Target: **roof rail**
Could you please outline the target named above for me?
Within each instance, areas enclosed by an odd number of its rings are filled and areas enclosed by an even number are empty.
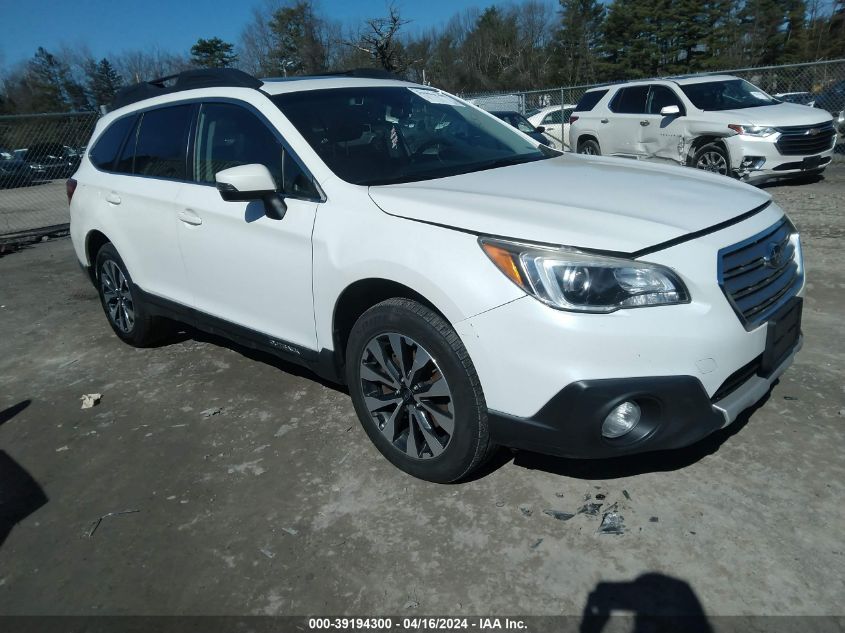
[[[386,79],[403,80],[400,76],[395,73],[383,69],[375,68],[357,68],[355,69],[331,71],[320,73],[314,76],[344,76],[356,78],[377,79]]]
[[[111,105],[112,110],[147,99],[158,96],[186,90],[211,87],[241,87],[257,89],[263,85],[262,81],[240,70],[228,68],[218,69],[194,69],[145,82],[138,83],[121,89],[116,95]]]

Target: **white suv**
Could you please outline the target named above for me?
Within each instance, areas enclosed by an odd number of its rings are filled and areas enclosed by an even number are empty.
[[[409,474],[439,482],[459,480],[481,464],[497,444],[575,457],[605,457],[686,446],[727,425],[764,395],[798,350],[804,275],[798,235],[782,210],[763,191],[710,174],[609,158],[565,155],[545,147],[478,108],[439,90],[396,80],[338,76],[262,82],[236,71],[181,74],[173,86],[141,85],[122,93],[119,107],[99,120],[81,167],[68,184],[72,237],[77,257],[93,278],[112,330],[127,343],[141,347],[156,339],[167,319],[185,322],[310,368],[318,374],[347,385],[362,426],[384,456]]]
[[[570,135],[575,151],[588,154],[599,154],[662,161],[691,166],[756,183],[775,178],[820,174],[832,158],[836,136],[831,115],[820,109],[783,102],[770,96],[752,84],[736,77],[716,75],[647,80],[593,89],[585,93],[571,117]]]

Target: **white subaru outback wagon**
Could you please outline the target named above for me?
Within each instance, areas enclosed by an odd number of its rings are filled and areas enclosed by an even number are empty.
[[[817,108],[785,102],[770,96],[749,82],[731,75],[693,76],[639,81],[593,89],[586,92],[572,114],[570,134],[574,150],[580,153],[608,155],[680,164],[738,178],[754,184],[777,178],[818,175],[822,172],[832,159],[836,137],[831,114]]]
[[[497,445],[571,457],[598,458],[686,446],[727,425],[764,396],[801,346],[800,325],[804,276],[799,236],[782,210],[761,190],[711,174],[603,157],[565,155],[545,147],[469,103],[430,87],[355,74],[263,82],[237,71],[189,71],[172,84],[142,84],[123,91],[114,110],[99,120],[85,158],[68,186],[72,238],[78,260],[91,274],[112,330],[128,344],[142,346],[153,341],[170,319],[270,352],[347,386],[365,432],[388,460],[411,475],[439,482],[456,481],[478,467]]]

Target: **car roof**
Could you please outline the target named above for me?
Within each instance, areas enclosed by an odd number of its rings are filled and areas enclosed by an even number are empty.
[[[544,107],[539,110],[531,116],[536,116],[542,113],[543,114],[559,109],[563,108],[564,109],[574,108],[577,106],[574,104],[563,104],[562,106],[558,104],[559,105],[553,105]]]
[[[285,93],[338,88],[387,87],[413,87],[421,89],[432,89],[431,87],[396,79],[382,79],[336,76],[318,76],[310,77],[306,76],[294,78],[276,78],[264,79],[260,90],[272,96]]]
[[[589,88],[585,93],[601,90],[606,90],[630,86],[655,84],[656,83],[672,83],[680,86],[701,83],[705,83],[717,81],[727,81],[740,79],[738,77],[724,74],[714,74],[710,75],[683,75],[649,78],[606,84]]]

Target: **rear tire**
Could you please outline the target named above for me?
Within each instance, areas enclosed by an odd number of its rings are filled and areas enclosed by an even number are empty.
[[[601,156],[601,150],[598,142],[592,139],[588,139],[583,141],[579,142],[577,150],[578,154],[594,155]]]
[[[160,340],[164,330],[160,319],[151,315],[140,297],[140,293],[134,284],[124,263],[111,242],[100,247],[95,260],[95,269],[97,288],[106,317],[112,329],[121,340],[135,347],[146,347]]]
[[[483,464],[494,450],[489,434],[486,403],[478,377],[466,350],[454,329],[437,313],[416,301],[394,298],[382,302],[366,311],[353,326],[347,346],[346,363],[347,382],[356,412],[365,431],[380,452],[399,469],[418,478],[439,483],[448,483],[462,479]]]

